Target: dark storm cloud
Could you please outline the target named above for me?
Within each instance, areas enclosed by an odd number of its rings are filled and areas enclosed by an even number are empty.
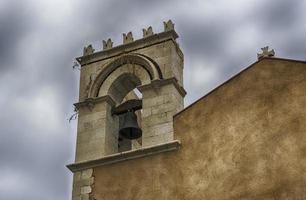
[[[148,1],[139,0],[119,1],[118,0],[112,1],[101,1],[95,0],[90,3],[84,2],[80,3],[79,9],[84,11],[89,10],[91,12],[80,12],[78,23],[82,26],[84,24],[84,29],[93,30],[84,37],[83,44],[94,43],[96,49],[101,51],[103,39],[112,38],[115,46],[122,44],[122,33],[133,32],[134,39],[138,39],[142,37],[142,28],[147,28],[148,26],[152,26],[154,32],[162,32],[162,22],[173,18],[172,9],[173,11],[174,0],[162,1],[164,0]]]
[[[266,1],[265,3],[261,4],[256,7],[256,12],[253,12],[251,19],[253,19],[255,24],[257,24],[262,36],[262,41],[266,41],[266,43],[270,43],[272,48],[275,48],[276,52],[276,56],[285,57],[289,57],[293,59],[305,59],[306,45],[305,33],[306,35],[306,16],[304,12],[306,5],[304,1],[295,0],[291,1],[285,0],[281,0],[279,1]]]
[[[305,42],[306,26],[304,21],[305,17],[301,9],[303,1],[256,1],[254,8],[239,8],[225,12],[211,12],[210,17],[199,9],[192,9],[201,5],[205,11],[206,2],[197,1],[193,4],[182,1],[145,1],[141,0],[121,1],[116,0],[106,1],[70,1],[58,20],[59,11],[48,8],[49,4],[45,5],[30,0],[25,3],[9,1],[0,10],[0,89],[1,93],[0,102],[4,114],[0,115],[0,168],[12,183],[0,183],[0,199],[12,200],[31,199],[35,200],[50,199],[67,200],[71,195],[71,174],[64,166],[73,162],[75,145],[75,122],[68,124],[67,119],[72,112],[72,104],[77,101],[78,80],[79,72],[71,70],[73,58],[81,55],[83,46],[90,43],[94,43],[96,49],[101,50],[101,40],[111,37],[117,46],[122,43],[121,33],[132,31],[135,39],[141,38],[141,29],[151,25],[155,32],[161,32],[163,28],[162,21],[173,19],[176,29],[180,36],[179,41],[185,56],[185,87],[188,93],[187,102],[189,104],[223,82],[236,73],[256,61],[256,52],[261,47],[267,44],[272,46],[280,57],[289,57],[305,59],[306,46]],[[253,36],[248,32],[244,32],[245,27],[254,27]],[[221,8],[231,6],[227,1],[217,4]],[[50,5],[57,3],[60,7],[64,2],[50,1]],[[45,9],[52,11],[50,16],[45,16]],[[15,176],[19,181],[13,182]],[[195,77],[195,73],[201,74]]]
[[[77,39],[68,37],[62,38],[65,34],[66,30],[59,27],[52,28],[52,25],[36,20],[41,18],[32,5],[20,2],[6,3],[0,13],[0,58],[1,64],[0,73],[0,89],[1,93],[0,102],[2,109],[2,113],[0,117],[0,170],[4,173],[0,181],[0,199],[14,200],[29,199],[69,199],[71,187],[71,175],[65,167],[69,160],[73,161],[73,148],[66,148],[75,144],[74,134],[67,119],[72,111],[72,102],[76,100],[77,93],[76,78],[77,74],[71,68],[73,59],[79,50],[75,50],[80,44]],[[55,98],[51,105],[49,98]],[[44,88],[47,88],[47,92],[43,92]]]
[[[182,40],[185,57],[185,64],[189,69],[185,69],[185,78],[190,73],[200,67],[207,68],[216,68],[218,72],[216,78],[208,83],[202,82],[207,84],[202,87],[195,87],[186,82],[187,91],[195,91],[187,97],[188,104],[200,97],[231,77],[252,63],[256,61],[256,53],[259,52],[261,47],[268,45],[276,50],[278,57],[290,57],[294,59],[305,59],[306,46],[305,41],[306,27],[305,16],[302,9],[306,4],[302,1],[290,1],[282,0],[280,1],[257,1],[252,8],[246,9],[244,7],[235,9],[240,14],[233,18],[230,7],[223,13],[215,13],[207,21],[204,16],[202,19],[187,19],[182,16],[180,22],[185,21],[180,26],[181,36],[185,38]],[[252,27],[256,30],[255,38],[247,32],[243,32],[245,25]],[[237,35],[237,42],[240,46],[238,50],[233,48],[231,41],[233,35]],[[192,63],[203,63],[203,66],[196,66]],[[243,44],[246,37],[250,44]],[[210,66],[211,61],[216,65]]]
[[[29,7],[26,7],[23,2],[18,2],[12,1],[8,6],[0,10],[0,58],[1,64],[0,71],[4,72],[3,71],[10,67],[14,67],[10,62],[15,59],[16,54],[16,50],[20,41],[28,32],[32,27],[34,20]]]
[[[9,116],[10,121],[2,121],[0,124],[0,129],[1,133],[0,142],[1,159],[0,170],[7,173],[6,176],[16,175],[18,178],[18,183],[13,187],[17,190],[12,189],[12,193],[8,194],[5,192],[11,192],[1,188],[0,191],[0,199],[33,199],[33,194],[36,199],[56,199],[54,195],[58,194],[62,195],[66,193],[67,188],[66,187],[70,185],[69,180],[69,175],[62,164],[66,162],[69,156],[67,150],[64,146],[72,145],[72,143],[68,143],[65,134],[60,137],[53,134],[49,131],[30,127],[27,123],[20,121],[21,117]],[[42,136],[44,134],[50,135],[48,136],[50,137]],[[17,115],[18,111],[13,112]],[[7,110],[11,112],[15,110]],[[41,134],[34,134],[35,132]],[[59,199],[64,199],[63,197]]]

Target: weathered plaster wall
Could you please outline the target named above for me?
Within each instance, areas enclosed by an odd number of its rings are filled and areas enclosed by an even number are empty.
[[[277,59],[264,59],[209,94],[175,117],[174,122],[175,138],[181,140],[182,148],[176,152],[171,152],[94,168],[93,175],[95,179],[93,194],[97,200],[112,199],[147,199],[191,199],[228,200],[241,199],[248,200],[263,199],[267,200],[306,199],[306,74],[306,63]]]

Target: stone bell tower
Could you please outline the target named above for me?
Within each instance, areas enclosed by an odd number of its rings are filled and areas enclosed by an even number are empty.
[[[127,159],[132,159],[143,156],[141,152],[152,153],[167,151],[172,148],[178,148],[179,142],[175,140],[173,129],[173,116],[183,109],[183,99],[186,93],[183,87],[183,54],[176,41],[178,36],[174,29],[174,25],[170,20],[164,23],[164,32],[154,34],[152,27],[143,30],[143,38],[134,41],[132,33],[123,34],[123,44],[113,47],[113,42],[109,39],[103,42],[103,50],[95,52],[91,45],[84,48],[83,56],[76,58],[81,66],[79,102],[74,105],[78,111],[77,141],[75,163],[67,166],[74,173],[73,200],[80,199],[93,199],[95,179],[92,175],[95,167]],[[128,113],[131,109],[136,113],[138,126],[142,134],[134,139],[123,137],[119,134],[120,128],[125,122],[124,114],[120,114],[120,110]]]

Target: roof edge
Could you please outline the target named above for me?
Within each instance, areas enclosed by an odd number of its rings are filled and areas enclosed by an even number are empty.
[[[186,107],[182,110],[175,114],[173,117],[174,118],[178,116],[184,112],[189,109],[194,105],[203,99],[208,96],[215,91],[235,78],[255,65],[264,60],[278,60],[282,61],[297,62],[306,64],[306,61],[302,60],[298,60],[285,58],[271,57],[265,57],[261,59],[260,59],[255,62],[251,64],[247,67],[231,77],[227,80],[216,87],[203,96],[196,100],[192,103]]]

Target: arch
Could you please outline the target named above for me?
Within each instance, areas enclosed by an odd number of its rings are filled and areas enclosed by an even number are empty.
[[[129,87],[133,87],[133,89],[137,86],[148,84],[152,81],[151,80],[150,76],[144,68],[139,65],[137,65],[125,64],[115,70],[108,76],[106,78],[101,86],[98,91],[97,96],[102,96],[109,95],[116,99],[115,96],[123,95],[126,92],[126,88],[132,89]],[[113,92],[111,94],[110,92],[112,88],[118,89],[117,90],[117,94]]]
[[[155,62],[150,58],[146,56],[140,54],[134,53],[130,53],[132,54],[126,54],[121,56],[115,60],[109,63],[98,75],[94,81],[91,87],[89,92],[88,97],[94,98],[98,96],[99,94],[100,89],[103,85],[106,79],[115,71],[119,68],[126,66],[130,64],[134,66],[137,65],[141,67],[149,77],[150,81],[163,78],[160,68],[156,62]]]
[[[105,88],[103,96],[106,94],[112,97],[113,100],[118,104],[120,104],[126,95],[142,83],[138,76],[134,75],[136,74],[126,73],[124,73],[116,77],[116,79],[111,83],[109,87]]]

